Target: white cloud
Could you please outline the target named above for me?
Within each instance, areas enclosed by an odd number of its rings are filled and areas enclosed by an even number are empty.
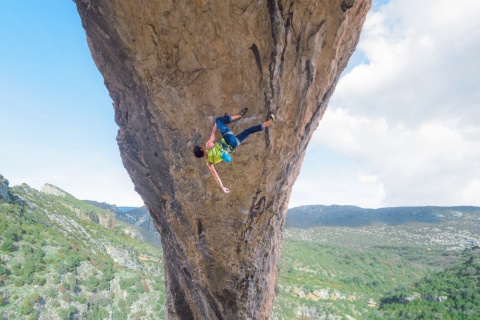
[[[308,174],[301,174],[302,178],[298,179],[293,190],[289,207],[294,207],[302,205],[325,204],[323,205],[342,204],[352,204],[368,208],[373,207],[377,207],[385,195],[383,183],[382,183],[372,175],[366,173],[353,164],[353,165],[341,167],[335,166],[318,166],[314,169],[302,170]]]
[[[300,176],[292,194],[292,205],[300,199],[298,190],[316,189],[317,203],[354,204],[373,207],[400,205],[480,205],[480,110],[480,61],[477,57],[480,47],[480,2],[470,0],[458,4],[448,0],[433,1],[393,0],[368,15],[357,53],[364,57],[363,62],[352,68],[340,81],[328,109],[313,138]],[[347,159],[342,167],[326,162],[313,161],[310,153],[316,150],[328,150]]]
[[[480,179],[476,178],[478,179],[473,179],[462,189],[462,193],[464,203],[476,203],[478,200],[480,191]]]
[[[454,115],[466,122],[471,122],[472,116],[480,116],[478,97],[480,93],[480,78],[478,74],[480,67],[480,60],[476,57],[480,51],[480,19],[475,18],[480,15],[480,3],[475,1],[467,1],[460,4],[448,0],[438,1],[428,0],[420,1],[392,1],[377,12],[373,12],[368,16],[358,48],[366,57],[367,62],[355,68],[341,80],[331,104],[351,109],[356,114],[383,115],[390,121],[402,121],[410,125],[417,125],[423,118],[440,117],[447,118]]]
[[[426,120],[414,129],[398,124],[389,124],[385,118],[369,118],[365,116],[353,116],[343,109],[331,107],[313,139],[311,148],[324,146],[352,158],[356,162],[361,164],[359,173],[351,175],[350,179],[355,185],[357,181],[375,183],[379,185],[378,192],[372,195],[378,202],[374,203],[370,202],[372,206],[419,204],[440,204],[445,205],[464,204],[463,200],[479,201],[480,191],[477,191],[477,200],[472,196],[466,198],[462,191],[469,184],[480,177],[480,135],[476,127],[461,128],[458,121]],[[475,193],[471,186],[468,192]],[[342,203],[352,198],[346,197]]]

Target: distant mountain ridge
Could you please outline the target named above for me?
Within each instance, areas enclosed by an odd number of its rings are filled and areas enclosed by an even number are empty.
[[[371,225],[377,223],[382,223],[391,226],[412,223],[430,223],[432,224],[446,222],[460,218],[464,214],[473,214],[478,213],[480,220],[480,207],[470,206],[458,206],[446,207],[434,206],[388,207],[375,209],[363,208],[351,205],[306,205],[295,207],[288,210],[285,228],[301,228],[303,229],[321,226],[354,227],[361,227]],[[115,214],[117,218],[133,225],[156,232],[153,226],[150,222],[150,216],[148,211],[145,206],[139,207],[119,207],[113,204],[95,202],[97,201],[83,200],[86,202],[103,209],[108,210]]]
[[[466,206],[444,207],[431,206],[415,207],[393,207],[374,209],[367,209],[354,206],[348,206],[334,205],[330,206],[320,205],[310,205],[292,208],[288,210],[286,221],[286,228],[310,228],[320,226],[359,227],[371,225],[375,223],[382,223],[392,226],[410,223],[440,223],[457,219],[464,214],[478,213],[480,218],[480,207]]]

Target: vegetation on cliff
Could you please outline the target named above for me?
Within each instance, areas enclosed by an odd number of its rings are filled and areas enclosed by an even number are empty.
[[[271,319],[434,319],[475,319],[480,317],[478,306],[480,287],[478,281],[478,231],[480,224],[480,208],[470,207],[443,208],[439,207],[396,208],[380,209],[375,212],[355,207],[326,206],[308,206],[289,211],[276,288],[276,299]],[[301,228],[288,227],[293,225]]]
[[[111,213],[89,205],[69,195],[62,197],[43,194],[26,185],[10,188],[10,192],[14,197],[16,202],[10,203],[0,200],[0,318],[6,319],[104,319],[112,316],[116,319],[155,318],[161,319],[165,317],[164,299],[163,270],[161,262],[161,250],[146,243],[142,243],[128,236],[125,231],[129,226],[120,222],[102,226],[99,221],[110,221]]]
[[[303,229],[287,228],[275,288],[276,297],[271,320],[304,319],[417,319],[421,318],[474,319],[480,316],[479,276],[480,268],[478,249],[460,249],[449,240],[452,234],[458,243],[468,243],[472,238],[465,234],[479,227],[478,213],[468,208],[453,215],[444,215],[442,222],[399,224],[389,228],[382,224],[345,228],[338,219],[337,226],[316,226],[311,229],[302,215]],[[166,318],[164,280],[161,249],[130,236],[135,227],[119,220],[113,220],[112,212],[83,202],[66,193],[62,196],[44,194],[25,185],[10,188],[4,183],[10,202],[0,201],[0,318],[11,319],[160,319]],[[407,232],[422,230],[422,234],[411,238]],[[438,235],[439,230],[445,230],[444,235],[448,241],[442,242]],[[136,222],[143,219],[143,215],[138,215]],[[389,240],[403,238],[402,242]],[[452,225],[457,225],[455,235]],[[426,241],[435,238],[435,242]]]
[[[385,319],[480,319],[480,256],[473,251],[468,250],[462,255],[461,262],[457,265],[440,272],[429,275],[417,282],[412,286],[398,288],[389,295],[382,298],[380,308]]]

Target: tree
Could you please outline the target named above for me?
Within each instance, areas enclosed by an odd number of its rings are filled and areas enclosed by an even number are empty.
[[[4,251],[5,252],[13,252],[15,249],[13,240],[9,238],[5,238],[1,245],[0,246],[0,250]]]

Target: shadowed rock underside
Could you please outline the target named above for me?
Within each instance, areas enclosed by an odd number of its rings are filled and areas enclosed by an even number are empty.
[[[117,138],[123,162],[145,203],[162,238],[167,292],[166,307],[170,319],[268,319],[273,304],[276,269],[282,242],[282,230],[291,189],[300,169],[307,145],[325,111],[338,79],[357,43],[371,0],[343,1],[312,0],[298,1],[197,0],[193,1],[75,0],[94,61],[101,72],[114,103],[115,117],[119,130]],[[233,164],[222,163],[215,166],[224,184],[232,192],[228,194],[222,193],[202,159],[195,158],[192,151],[195,144],[203,145],[210,135],[216,116],[236,113],[244,107],[250,108],[246,117],[232,124],[231,128],[236,133],[266,120],[270,112],[275,113],[279,120],[269,128],[248,138],[233,154]]]

